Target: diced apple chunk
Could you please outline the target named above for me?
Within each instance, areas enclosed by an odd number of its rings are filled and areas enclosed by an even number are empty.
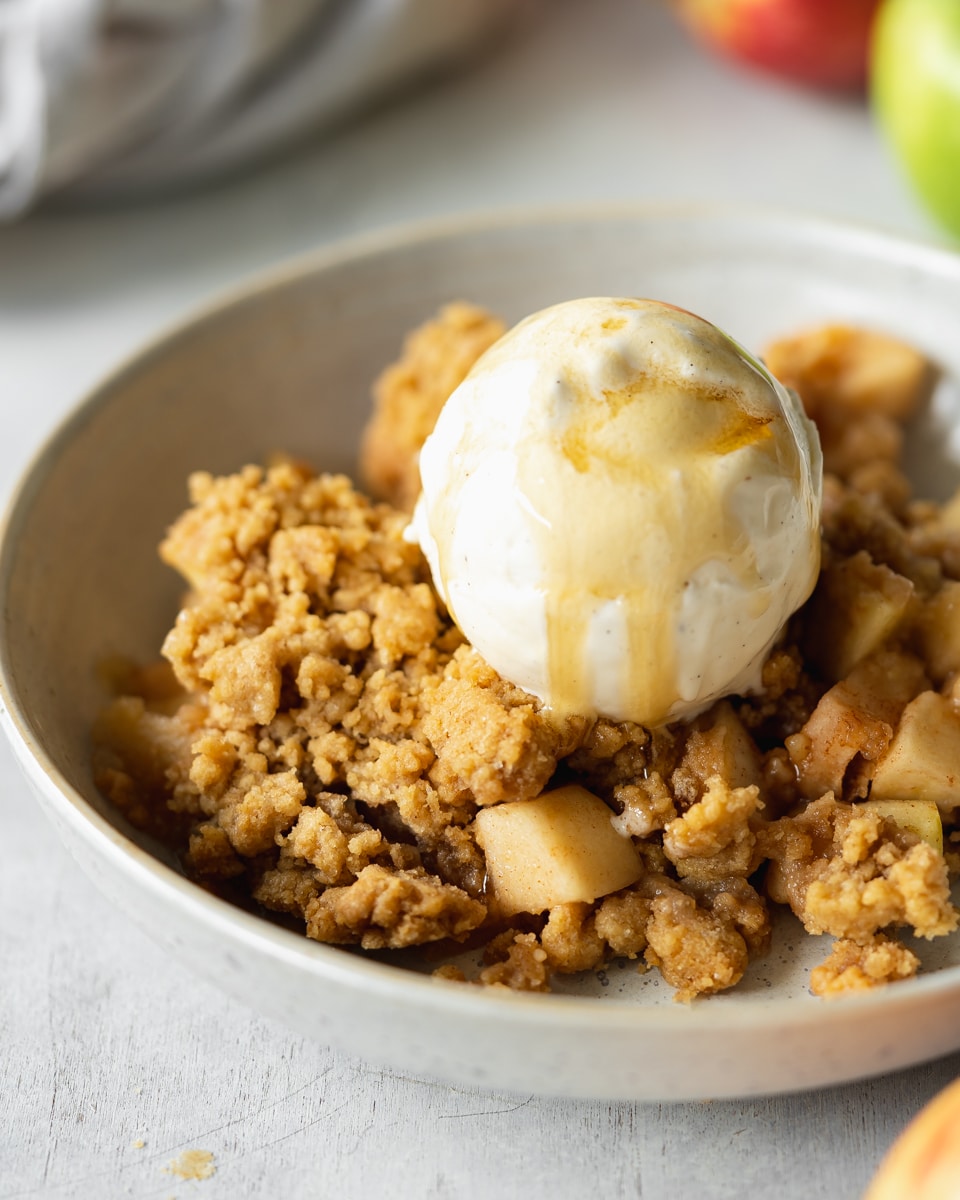
[[[918,626],[924,655],[934,678],[939,682],[944,680],[952,673],[960,670],[960,582],[947,580],[934,596],[924,604],[919,617]]]
[[[539,913],[563,903],[588,902],[636,883],[644,869],[632,842],[613,828],[611,811],[600,798],[576,784],[552,790],[530,800],[501,803],[481,810],[475,820],[476,837],[485,854],[488,877],[498,904],[507,915],[519,912]]]
[[[755,742],[730,704],[725,701],[714,707],[711,724],[704,730],[695,729],[688,739],[681,765],[700,785],[700,792],[711,776],[720,775],[733,789],[761,783],[762,771],[760,755]]]
[[[882,818],[894,821],[900,828],[910,831],[933,847],[940,854],[943,849],[943,835],[942,822],[938,806],[931,800],[883,800],[871,798],[857,807],[877,813]]]
[[[905,651],[885,649],[861,661],[846,678],[827,691],[819,702],[802,730],[786,739],[788,753],[797,770],[802,794],[809,799],[816,799],[827,791],[850,798],[865,795],[875,764],[887,750],[906,703],[930,685],[920,660]],[[847,774],[852,765],[855,769],[853,778]]]
[[[890,746],[876,765],[871,792],[871,799],[894,800],[927,800],[935,802],[942,811],[950,811],[960,805],[960,715],[950,702],[938,693],[926,690],[910,702],[904,710]]]
[[[878,649],[894,630],[906,611],[914,592],[913,583],[886,566],[874,563],[864,550],[852,556],[830,563],[824,569],[812,602],[808,652],[820,671],[833,682],[845,678],[857,663]]]
[[[849,411],[881,413],[897,420],[906,419],[914,413],[929,390],[932,374],[928,362],[912,347],[894,338],[868,330],[833,323],[778,341],[765,348],[764,357],[772,373],[786,385],[798,391],[815,420],[821,408],[834,405]]]
[[[940,510],[939,517],[940,524],[949,530],[956,531],[960,530],[960,490],[959,488]]]
[[[873,712],[846,680],[829,689],[821,699],[802,730],[786,739],[787,751],[797,770],[802,796],[815,800],[830,790],[838,797],[842,796],[845,774],[857,755],[870,764],[886,750],[893,732],[891,725]]]

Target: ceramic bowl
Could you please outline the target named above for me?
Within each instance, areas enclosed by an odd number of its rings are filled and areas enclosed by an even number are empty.
[[[373,376],[396,354],[403,334],[449,299],[471,298],[514,320],[547,304],[582,295],[644,295],[671,301],[713,319],[749,347],[808,322],[840,317],[896,332],[930,354],[944,368],[944,381],[910,441],[911,467],[923,491],[942,494],[957,480],[952,451],[958,432],[960,257],[867,231],[765,212],[631,210],[501,217],[389,234],[325,250],[256,281],[150,346],[95,390],[60,428],[30,468],[11,504],[0,551],[0,682],[4,724],[36,795],[71,851],[109,898],[177,958],[260,1012],[368,1060],[456,1082],[569,1096],[669,1100],[756,1094],[813,1087],[906,1066],[960,1047],[960,936],[923,949],[923,976],[876,993],[825,1004],[807,993],[808,969],[829,950],[787,918],[777,922],[773,949],[733,992],[687,1006],[676,1004],[654,971],[643,977],[631,966],[564,981],[561,995],[519,995],[438,981],[408,963],[401,967],[316,943],[213,897],[183,878],[174,860],[131,830],[98,794],[91,776],[89,726],[103,700],[96,665],[111,654],[151,660],[177,609],[180,582],[156,559],[156,542],[185,502],[185,478],[195,468],[226,472],[282,448],[327,469],[352,470]]]

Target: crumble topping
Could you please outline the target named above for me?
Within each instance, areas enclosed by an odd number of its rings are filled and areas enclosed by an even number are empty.
[[[375,503],[343,476],[319,475],[291,460],[217,479],[200,472],[189,480],[191,505],[162,541],[161,556],[190,588],[163,648],[164,664],[115,671],[118,695],[101,713],[94,731],[97,786],[134,822],[178,850],[191,877],[239,903],[283,915],[320,941],[384,951],[436,943],[437,954],[483,947],[479,984],[545,992],[553,974],[599,969],[614,957],[657,968],[683,1001],[732,987],[770,942],[770,903],[788,904],[809,932],[837,938],[832,954],[810,979],[816,994],[833,996],[912,976],[920,960],[895,938],[900,928],[926,939],[951,934],[959,921],[950,897],[948,864],[960,864],[953,773],[960,772],[960,499],[942,508],[914,500],[898,465],[903,422],[920,404],[931,370],[915,352],[880,336],[833,326],[778,343],[767,352],[771,368],[799,391],[820,426],[828,469],[824,490],[822,571],[817,589],[769,655],[758,695],[723,699],[690,723],[649,730],[630,723],[555,717],[539,701],[498,676],[462,638],[437,596],[419,549],[402,536],[418,489],[417,453],[447,395],[504,327],[497,317],[458,303],[409,336],[400,362],[381,375],[361,457]],[[498,906],[472,824],[478,811],[578,782],[609,806],[615,829],[634,846],[643,868],[638,882],[597,899],[555,902],[540,912],[506,915]],[[899,819],[870,807],[877,793],[923,806],[944,829],[946,857],[902,806]],[[449,963],[435,972],[447,980],[465,977]]]

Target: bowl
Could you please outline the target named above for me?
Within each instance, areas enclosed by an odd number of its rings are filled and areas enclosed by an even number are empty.
[[[943,367],[943,381],[911,436],[907,461],[926,494],[945,495],[958,481],[955,450],[960,432],[959,256],[875,232],[765,211],[635,209],[510,215],[386,233],[322,251],[258,279],[148,347],[83,400],[36,458],[13,497],[0,548],[0,709],[26,778],[71,852],[107,896],[171,954],[254,1009],[371,1062],[460,1083],[564,1096],[666,1100],[753,1095],[815,1087],[903,1067],[960,1048],[960,936],[923,948],[923,975],[873,993],[827,1003],[808,994],[808,969],[828,953],[825,941],[805,936],[790,916],[776,922],[773,948],[734,991],[687,1006],[676,1004],[655,971],[643,977],[631,966],[562,981],[560,994],[534,995],[468,987],[432,978],[418,961],[402,966],[322,945],[214,897],[184,878],[174,858],[133,830],[98,794],[91,772],[90,726],[105,698],[96,667],[112,655],[151,660],[177,609],[180,583],[157,559],[155,545],[185,503],[185,478],[194,469],[228,472],[281,448],[329,470],[352,470],[373,376],[396,355],[403,334],[449,299],[474,299],[513,320],[545,305],[580,295],[645,295],[671,301],[711,318],[751,348],[805,323],[838,317],[889,330],[916,344]]]

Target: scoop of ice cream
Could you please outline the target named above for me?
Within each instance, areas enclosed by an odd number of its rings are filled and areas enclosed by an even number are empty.
[[[526,318],[485,353],[446,404],[420,458],[423,488],[411,527],[430,564],[435,585],[464,635],[501,675],[563,713],[596,714],[651,726],[694,715],[716,698],[757,687],[763,660],[788,617],[809,596],[818,574],[821,459],[817,435],[797,400],[739,345],[707,321],[665,303],[594,297],[561,304]]]

